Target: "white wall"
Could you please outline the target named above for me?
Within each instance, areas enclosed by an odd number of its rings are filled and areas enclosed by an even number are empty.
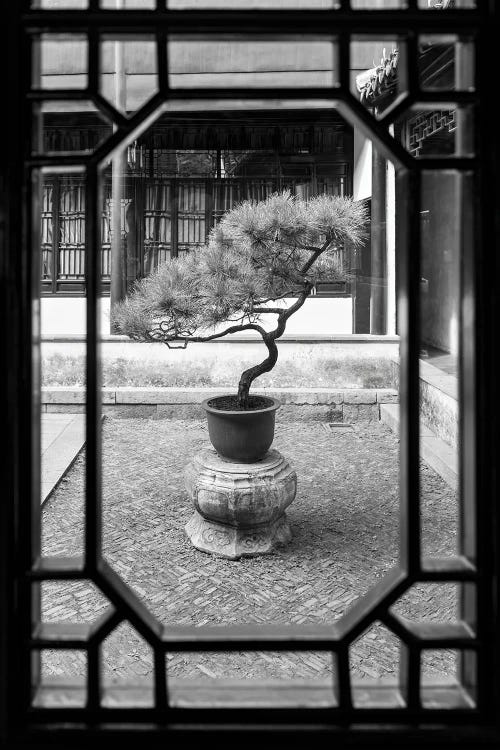
[[[299,336],[314,335],[329,335],[338,334],[347,335],[352,333],[352,299],[348,297],[331,298],[313,297],[306,301],[304,307],[291,317],[286,330],[286,334]],[[62,335],[68,336],[77,335],[82,335],[86,334],[85,318],[86,298],[53,297],[43,297],[41,301],[41,336]],[[109,297],[101,299],[101,327],[102,335],[109,335],[110,330],[109,321]],[[252,332],[247,332],[238,336],[252,338],[259,336]],[[266,327],[271,329],[274,317],[269,316],[270,320]],[[294,300],[285,300],[288,305]]]
[[[372,191],[372,142],[362,134],[354,127],[354,156],[353,179],[353,196],[354,200],[360,200],[371,197]]]

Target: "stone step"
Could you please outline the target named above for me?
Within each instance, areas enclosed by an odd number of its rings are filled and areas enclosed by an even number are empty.
[[[424,425],[421,425],[420,446],[420,454],[423,459],[451,488],[456,490],[458,487],[458,457],[456,449],[450,446],[430,429]],[[386,424],[395,432],[399,434],[399,404],[380,404],[380,413],[381,421]]]
[[[422,422],[437,436],[454,449],[457,445],[458,433],[458,381],[457,377],[445,373],[441,370],[427,362],[420,360],[419,370],[420,374],[420,410]]]
[[[459,409],[458,378],[443,371],[421,358],[419,364],[420,388],[420,411],[422,423],[429,427],[433,434],[441,439],[450,446],[456,447],[458,443],[458,419]],[[392,388],[399,388],[399,359],[393,359],[392,366]]]
[[[43,414],[41,425],[42,448],[41,463],[41,503],[44,503],[61,481],[73,464],[85,442],[85,417],[81,414]]]

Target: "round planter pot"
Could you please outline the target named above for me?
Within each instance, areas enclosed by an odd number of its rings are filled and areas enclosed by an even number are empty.
[[[201,403],[207,414],[209,436],[212,444],[219,456],[228,461],[247,463],[252,463],[263,458],[271,446],[274,438],[275,414],[280,405],[279,401],[266,397],[261,397],[267,402],[265,407],[245,411],[237,410],[225,410],[217,408],[217,398],[207,399]]]

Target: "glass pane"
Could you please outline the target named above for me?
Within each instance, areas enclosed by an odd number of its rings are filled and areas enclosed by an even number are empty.
[[[34,357],[40,379],[41,441],[40,445],[42,524],[42,554],[54,556],[82,554],[83,517],[85,420],[85,347],[82,341],[86,330],[84,298],[70,300],[63,293],[83,289],[85,258],[85,202],[83,173],[68,174],[64,171],[45,171],[38,174],[35,186],[38,214],[33,250],[36,267],[40,268],[39,298],[35,310],[40,319],[35,328]],[[65,518],[59,518],[66,491],[69,495]],[[68,471],[75,462],[81,472],[68,479]]]
[[[354,96],[377,117],[383,115],[385,111],[402,93],[406,93],[405,46],[404,40],[389,36],[378,40],[359,37],[351,43],[351,67],[350,88]]]
[[[147,9],[154,9],[156,6],[156,0],[100,0],[100,7],[104,9],[114,9],[118,10],[127,9],[136,9],[140,10]]]
[[[296,707],[307,705],[330,707],[338,704],[333,685],[336,680],[335,656],[322,652],[271,652],[224,653],[205,652],[195,653],[167,653],[166,660],[170,701],[172,706],[181,707],[226,706]],[[244,691],[237,691],[237,686],[244,687]],[[286,691],[278,689],[286,685]]]
[[[471,709],[476,707],[477,657],[473,651],[465,651],[461,652],[453,649],[425,649],[422,653],[421,663],[422,675],[421,700],[424,708],[433,709]],[[469,676],[464,680],[465,671]]]
[[[376,708],[403,707],[404,701],[399,686],[399,666],[400,656],[399,652],[400,644],[399,639],[379,622],[375,622],[363,635],[352,644],[349,650],[353,700],[355,706],[359,708],[369,707]],[[373,692],[367,692],[368,687]]]
[[[172,88],[190,88],[259,87],[263,88],[325,87],[334,85],[336,79],[334,74],[336,51],[333,40],[325,39],[311,41],[271,39],[267,40],[246,38],[229,40],[179,39],[172,37],[168,44],[169,83]]]
[[[33,41],[33,62],[32,87],[49,90],[60,89],[81,89],[86,88],[88,81],[87,73],[88,57],[88,42],[86,36],[80,35],[63,35],[50,33],[41,35]]]
[[[106,707],[112,707],[118,690],[121,694],[120,706],[143,707],[154,707],[153,683],[154,684],[153,653],[151,648],[128,623],[123,623],[104,640],[101,649],[101,665],[103,680],[103,696],[102,705]],[[126,690],[134,684],[134,691]]]
[[[107,608],[108,602],[100,591],[91,581],[83,580],[79,581],[45,581],[40,584],[41,594],[41,622],[46,623],[58,623],[71,622],[80,624],[95,623]]]
[[[473,154],[474,146],[473,134],[474,130],[474,117],[472,107],[460,106],[444,109],[438,109],[427,104],[413,106],[405,116],[398,121],[395,126],[395,131],[404,146],[411,155],[417,158],[422,158],[436,156],[469,156]]]
[[[425,90],[448,90],[469,91],[474,89],[474,45],[470,39],[446,35],[424,35],[419,37],[419,65],[420,87]]]
[[[86,9],[88,6],[88,0],[32,0],[31,4],[32,8],[38,8],[46,10],[81,9]]]
[[[53,650],[45,649],[40,652],[41,669],[40,684],[32,704],[36,708],[80,708],[86,705],[86,688],[87,658],[84,651],[72,650]]]
[[[156,45],[152,37],[130,40],[116,37],[112,39],[107,38],[101,44],[99,87],[101,94],[123,114],[131,115],[156,93],[158,87]]]
[[[460,586],[454,583],[436,584],[427,584],[419,583],[411,587],[393,606],[391,610],[408,619],[419,623],[426,622],[456,623],[460,619],[459,606]]]
[[[338,0],[165,0],[165,3],[169,9],[181,10],[188,9],[196,10],[209,9],[239,9],[243,10],[258,9],[327,9],[340,7]]]
[[[424,10],[441,10],[464,9],[476,8],[476,4],[475,0],[418,0],[418,7]]]
[[[464,231],[464,219],[472,203],[472,196],[463,193],[463,178],[455,172],[424,172],[422,180],[421,229],[421,331],[420,386],[421,452],[423,461],[421,471],[421,488],[423,507],[424,553],[435,557],[452,555],[459,552],[460,542],[459,448],[460,442],[459,430],[461,407],[459,399],[460,385],[460,359],[462,315],[460,302],[464,254],[471,251],[466,246],[468,231]],[[438,534],[439,523],[436,514],[445,521]]]
[[[112,132],[112,126],[101,114],[91,101],[52,100],[41,103],[39,108],[35,115],[38,120],[34,132],[33,152],[54,155],[61,152],[68,152],[76,154],[92,153]]]
[[[375,9],[383,10],[390,9],[407,8],[407,0],[350,0],[351,8],[355,10],[370,9],[377,10]]]

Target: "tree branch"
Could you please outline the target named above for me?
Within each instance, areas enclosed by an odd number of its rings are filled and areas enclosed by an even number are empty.
[[[255,313],[262,314],[270,313],[275,314],[281,314],[286,308],[261,307],[253,307],[251,311],[251,314]]]
[[[303,289],[295,303],[288,308],[278,312],[278,324],[276,329],[269,333],[261,333],[263,340],[267,347],[269,353],[268,357],[259,364],[248,369],[242,373],[239,383],[238,392],[238,403],[241,408],[248,408],[249,389],[253,381],[262,374],[271,370],[277,362],[278,356],[278,348],[275,341],[284,333],[288,318],[298,310],[304,303],[310,294],[313,286],[310,282],[306,281]]]
[[[290,289],[280,295],[266,298],[259,298],[255,300],[255,304],[260,305],[264,304],[271,301],[276,301],[280,299],[283,299],[290,296],[294,293],[293,289]]]
[[[300,271],[301,275],[305,275],[318,258],[329,246],[333,242],[333,238],[328,238],[325,242],[322,247],[316,250],[304,265]]]
[[[306,250],[312,253],[316,253],[319,249],[317,246],[305,245],[301,244],[297,244],[297,247],[301,249]]]
[[[212,334],[208,336],[180,336],[175,338],[167,339],[162,343],[169,341],[184,341],[188,343],[199,343],[211,341],[229,334],[235,333],[246,330],[256,330],[263,337],[267,335],[265,329],[254,323],[245,324],[232,326],[218,333]]]
[[[278,317],[278,324],[276,329],[268,334],[275,340],[279,338],[284,333],[288,319],[299,309],[302,307],[309,295],[314,285],[310,281],[305,281],[303,291],[299,293],[298,298],[295,303],[288,308],[282,311]]]

